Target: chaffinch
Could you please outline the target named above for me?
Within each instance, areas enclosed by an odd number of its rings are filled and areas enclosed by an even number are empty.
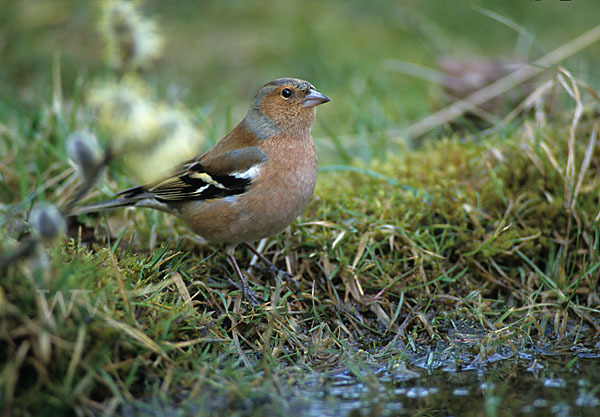
[[[256,304],[258,299],[251,291],[234,258],[235,244],[244,243],[273,269],[273,265],[248,243],[282,232],[303,210],[314,192],[317,174],[317,154],[311,134],[311,127],[315,117],[315,107],[331,100],[306,81],[290,78],[284,78],[269,82],[258,91],[244,119],[212,148],[199,156],[183,163],[171,176],[154,183],[135,187],[118,193],[116,199],[74,209],[71,214],[81,214],[128,206],[153,208],[176,215],[183,219],[193,231],[209,242],[225,244],[228,258],[240,280],[246,298]]]

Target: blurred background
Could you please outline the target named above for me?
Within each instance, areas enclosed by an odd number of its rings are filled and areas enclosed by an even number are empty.
[[[353,0],[257,1],[234,0],[220,1],[170,1],[149,0],[141,3],[144,14],[157,21],[166,43],[164,53],[157,65],[145,74],[159,97],[194,108],[210,140],[216,141],[242,118],[255,91],[270,79],[291,76],[309,80],[332,99],[331,104],[321,107],[313,133],[325,150],[325,158],[335,162],[341,148],[327,143],[343,141],[346,134],[351,136],[343,150],[346,160],[358,154],[364,159],[383,158],[387,146],[359,146],[366,141],[375,144],[389,140],[382,132],[407,125],[447,103],[443,90],[436,82],[436,74],[415,67],[407,71],[405,62],[441,71],[440,61],[450,58],[452,64],[473,60],[532,61],[597,25],[600,20],[600,4],[594,0],[433,1],[407,2],[378,0],[364,1]],[[81,85],[110,73],[103,59],[103,45],[97,29],[101,2],[82,0],[0,0],[0,100],[3,106],[36,106],[51,99],[53,59],[59,59],[64,98],[72,97]],[[562,63],[576,76],[596,88],[600,85],[600,44],[595,44]]]

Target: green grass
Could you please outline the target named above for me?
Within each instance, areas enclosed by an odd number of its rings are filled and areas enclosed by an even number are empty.
[[[263,254],[294,274],[299,288],[277,281],[257,267],[248,271],[254,290],[268,301],[252,309],[227,279],[233,275],[220,248],[200,244],[178,219],[147,210],[122,210],[99,216],[81,217],[68,228],[68,237],[9,263],[0,273],[0,401],[4,412],[65,414],[74,408],[82,413],[123,413],[132,405],[146,411],[178,409],[181,413],[243,415],[297,413],[280,394],[293,386],[299,399],[308,377],[346,367],[375,392],[379,384],[367,366],[373,362],[391,368],[411,361],[416,352],[431,349],[432,359],[445,353],[435,348],[447,343],[485,358],[508,346],[517,353],[529,343],[554,349],[595,345],[600,324],[599,181],[600,158],[592,138],[599,128],[598,75],[587,71],[597,60],[597,44],[565,65],[580,69],[571,81],[565,73],[553,72],[555,100],[546,95],[540,107],[492,134],[464,121],[462,130],[443,129],[414,148],[385,133],[426,113],[429,99],[423,83],[381,70],[383,58],[399,58],[432,64],[442,44],[474,54],[506,51],[515,44],[515,33],[466,6],[459,10],[422,5],[407,9],[380,2],[368,7],[359,2],[299,5],[253,6],[234,1],[227,19],[219,18],[226,6],[208,5],[201,10],[150,3],[145,9],[160,16],[170,47],[156,71],[143,74],[155,96],[184,102],[205,132],[208,145],[238,121],[257,85],[281,75],[303,75],[334,100],[320,111],[314,131],[322,161],[317,190],[307,210],[289,229],[267,241]],[[0,51],[10,65],[0,84],[0,253],[5,257],[29,239],[29,213],[40,200],[64,206],[76,190],[78,178],[66,155],[65,142],[71,132],[85,128],[96,132],[105,143],[110,132],[96,122],[84,98],[95,79],[115,76],[98,61],[99,40],[81,27],[89,26],[96,12],[80,2],[48,3],[48,20],[23,17],[36,30],[27,32],[14,22],[0,30],[19,34],[18,42]],[[551,50],[583,29],[557,25],[549,37],[540,22],[565,11],[553,2],[524,2],[500,11],[532,31],[537,43]],[[90,195],[96,199],[133,184],[123,160],[115,160]],[[579,101],[571,99],[557,77],[569,82],[584,79],[593,87],[590,92],[578,83]],[[592,26],[597,20],[593,12],[574,4],[570,10]],[[63,51],[54,63],[44,45],[63,38]],[[250,265],[251,254],[240,248],[235,255],[244,269]],[[67,315],[58,303],[48,316],[45,310],[57,296],[64,297]],[[12,5],[7,16],[20,16],[21,7]],[[465,12],[472,23],[468,30],[460,22]],[[576,104],[582,105],[582,115],[573,123]],[[47,32],[42,47],[33,41]],[[82,29],[81,39],[68,35]],[[282,60],[281,49],[292,52]]]

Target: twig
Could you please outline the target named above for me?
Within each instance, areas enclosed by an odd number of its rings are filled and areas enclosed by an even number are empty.
[[[422,119],[405,129],[398,129],[387,132],[392,135],[396,135],[404,139],[413,139],[421,136],[439,126],[454,120],[464,114],[469,108],[478,106],[528,80],[550,68],[572,55],[600,40],[600,25],[538,59],[531,64],[525,64],[521,68],[473,93],[458,103],[453,104],[437,112]]]

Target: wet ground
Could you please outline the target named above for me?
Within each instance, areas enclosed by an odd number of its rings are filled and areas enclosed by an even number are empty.
[[[393,416],[397,415],[488,416],[492,417],[520,415],[537,416],[600,416],[600,340],[585,346],[572,344],[540,346],[526,345],[515,352],[511,346],[504,344],[497,346],[491,354],[477,353],[467,348],[476,345],[471,343],[445,343],[432,350],[404,351],[403,359],[383,367],[371,364],[367,369],[348,368],[329,373],[323,384],[313,384],[315,399],[308,403],[306,411],[298,415],[323,416]]]
[[[498,347],[494,353],[485,357],[458,349],[446,349],[406,351],[396,359],[386,354],[387,364],[378,364],[377,356],[361,351],[349,356],[345,366],[313,373],[291,372],[270,386],[256,386],[256,397],[251,400],[228,402],[226,396],[217,392],[196,402],[184,394],[179,407],[139,404],[124,407],[124,416],[142,416],[172,414],[183,415],[261,415],[354,417],[365,416],[515,416],[600,416],[600,341],[594,345],[545,348],[529,346],[516,353],[506,346]]]
[[[530,362],[526,360],[501,360],[483,370],[450,370],[438,369],[430,371],[417,369],[379,370],[372,373],[378,381],[364,382],[366,378],[358,378],[349,370],[342,370],[327,377],[327,390],[321,391],[316,387],[314,394],[318,400],[312,401],[300,415],[321,416],[392,416],[396,415],[495,416],[527,415],[534,416],[600,416],[600,361],[596,359],[561,357]]]

